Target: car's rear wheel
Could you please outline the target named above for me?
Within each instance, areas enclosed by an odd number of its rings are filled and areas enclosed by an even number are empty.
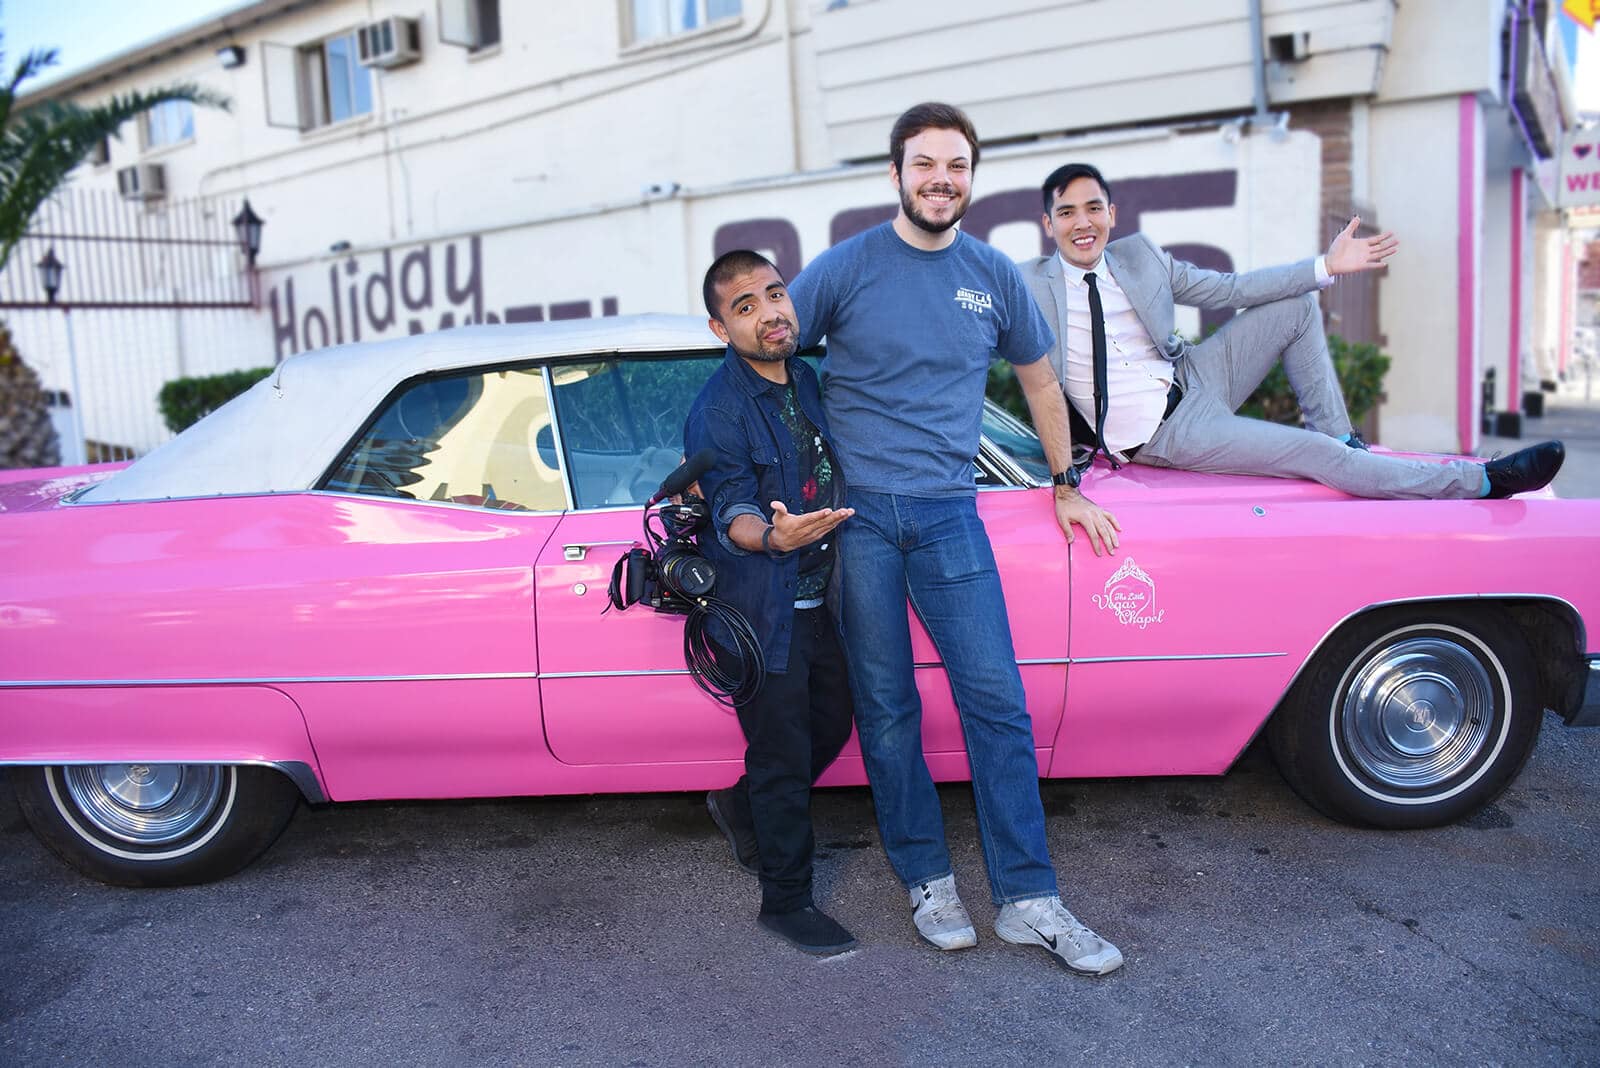
[[[1524,638],[1508,617],[1492,610],[1441,605],[1408,607],[1357,618],[1327,642],[1268,725],[1268,741],[1278,765],[1295,791],[1324,814],[1347,823],[1393,828],[1416,828],[1448,823],[1477,811],[1500,793],[1521,769],[1534,745],[1542,719],[1535,663]]]
[[[11,775],[24,815],[39,838],[65,861],[96,879],[123,886],[174,886],[205,882],[231,875],[255,859],[280,835],[301,797],[293,782],[273,769],[210,764],[102,764],[12,768]]]

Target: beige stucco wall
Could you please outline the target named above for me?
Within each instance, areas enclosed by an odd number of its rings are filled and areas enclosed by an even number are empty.
[[[1457,431],[1457,293],[1460,258],[1458,250],[1458,97],[1435,97],[1372,108],[1369,117],[1370,193],[1386,224],[1398,233],[1403,246],[1390,263],[1382,290],[1382,327],[1393,362],[1386,381],[1387,400],[1379,411],[1383,444],[1407,450],[1452,450],[1461,446]]]

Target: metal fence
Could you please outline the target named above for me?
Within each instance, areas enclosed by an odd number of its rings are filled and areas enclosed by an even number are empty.
[[[39,374],[50,399],[63,446],[63,463],[126,459],[150,450],[170,436],[159,414],[156,395],[169,379],[237,369],[250,363],[262,328],[248,267],[230,224],[240,205],[216,199],[129,201],[112,192],[68,189],[44,205],[0,274],[0,310],[19,352]],[[65,267],[52,301],[37,266],[51,252]]]

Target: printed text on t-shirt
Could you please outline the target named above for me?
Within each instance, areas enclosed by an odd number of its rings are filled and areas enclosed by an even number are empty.
[[[993,298],[990,293],[959,286],[955,294],[955,301],[960,304],[968,310],[981,315],[986,310],[993,308]]]

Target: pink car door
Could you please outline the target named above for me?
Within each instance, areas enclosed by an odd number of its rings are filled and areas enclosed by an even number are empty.
[[[661,358],[606,359],[551,367],[562,457],[572,489],[574,508],[562,519],[535,566],[541,692],[547,741],[557,761],[571,765],[615,769],[603,780],[610,789],[682,789],[703,782],[709,765],[726,765],[736,775],[744,744],[734,711],[699,690],[687,672],[683,650],[684,616],[656,612],[643,603],[621,610],[609,607],[607,589],[617,560],[642,538],[643,503],[681,460],[681,431],[688,406],[721,359],[720,353]]]

